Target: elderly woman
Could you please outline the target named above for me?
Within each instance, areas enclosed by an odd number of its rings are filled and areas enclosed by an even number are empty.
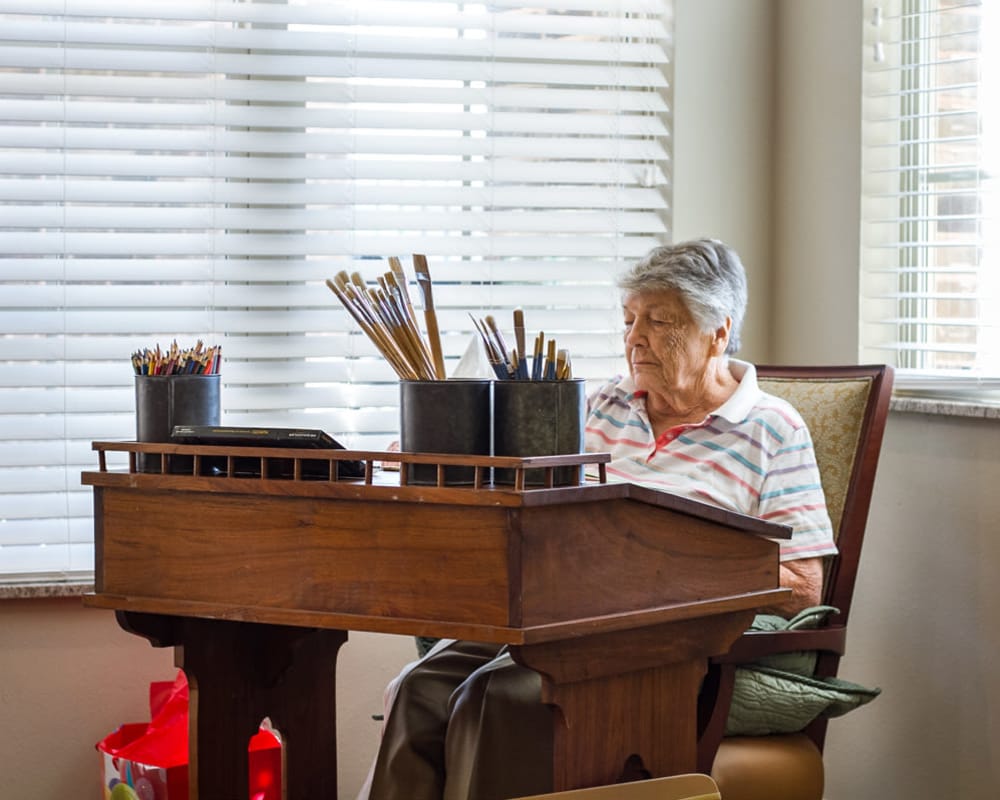
[[[736,253],[717,240],[699,240],[653,249],[621,279],[628,376],[611,379],[589,398],[585,441],[588,450],[611,452],[608,477],[643,484],[793,527],[793,537],[780,543],[780,583],[792,590],[791,600],[775,612],[790,615],[819,601],[823,570],[822,558],[836,552],[809,433],[799,414],[786,402],[759,390],[753,365],[728,357],[737,351],[747,297],[745,271]],[[441,641],[421,660],[407,667],[386,691],[389,703],[381,747],[362,795],[378,800],[495,800],[551,790],[551,710],[540,702],[540,676],[514,663],[502,647],[480,643]]]

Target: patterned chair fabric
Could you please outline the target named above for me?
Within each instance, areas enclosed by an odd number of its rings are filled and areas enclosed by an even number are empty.
[[[868,378],[824,379],[790,379],[769,377],[760,379],[759,384],[764,391],[785,399],[797,409],[805,421],[811,433],[835,538],[839,532],[858,441],[861,434],[864,408],[871,390],[872,380]]]

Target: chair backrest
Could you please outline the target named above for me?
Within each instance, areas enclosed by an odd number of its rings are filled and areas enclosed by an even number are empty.
[[[693,773],[624,783],[606,786],[572,790],[520,798],[517,800],[722,800],[718,787],[713,779],[707,774]]]
[[[891,395],[893,369],[885,365],[853,366],[819,367],[757,366],[758,380],[762,390],[787,400],[800,412],[810,430],[839,553],[827,560],[822,602],[840,609],[838,614],[827,619],[819,630],[744,633],[726,653],[712,659],[699,704],[699,770],[711,773],[723,735],[733,694],[736,668],[769,655],[798,650],[817,651],[816,677],[836,677],[846,640],[846,629]],[[821,754],[828,720],[820,715],[803,730]]]
[[[845,624],[849,614],[872,493],[877,463],[888,413],[893,373],[892,368],[886,365],[811,367],[782,367],[765,365],[757,368],[760,386],[765,391],[787,400],[800,412],[810,430],[839,553],[829,564],[824,587],[823,602],[841,609],[838,622]]]

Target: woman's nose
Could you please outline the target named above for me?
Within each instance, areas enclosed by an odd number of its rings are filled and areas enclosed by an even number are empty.
[[[625,330],[625,342],[630,343],[641,342],[645,341],[646,335],[645,328],[638,320],[634,320]]]

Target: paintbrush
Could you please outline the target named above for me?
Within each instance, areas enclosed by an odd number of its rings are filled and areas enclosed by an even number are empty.
[[[493,339],[497,346],[501,357],[504,361],[509,363],[509,355],[505,340],[500,332],[492,315],[485,316],[485,322],[492,335]]]
[[[403,296],[409,315],[415,319],[415,316],[408,290],[408,283],[402,263],[399,258],[394,256],[388,258],[388,263]]]
[[[528,379],[526,339],[524,316],[524,311],[520,308],[516,308],[513,312],[514,329],[518,359],[516,370],[516,374],[519,379]]]
[[[469,315],[483,343],[487,358],[494,372],[499,379],[508,379],[507,371],[493,342],[484,324],[482,324],[470,313]]]
[[[567,380],[572,379],[573,373],[571,355],[570,350],[565,350],[565,359],[564,374],[562,375],[562,379]]]
[[[426,256],[414,253],[412,257],[418,285],[421,290],[427,334],[437,379],[444,380],[446,376],[442,348],[433,298],[432,283]]]
[[[569,378],[568,365],[568,350],[564,349],[558,349],[557,354],[555,372],[555,380],[563,380]]]
[[[540,331],[537,335],[535,340],[532,367],[531,380],[542,380],[543,358],[542,356],[544,344],[544,333]]]
[[[550,339],[547,344],[547,349],[544,373],[544,380],[554,380],[556,377],[556,343],[554,339]]]
[[[487,315],[485,318],[485,322],[501,360],[509,378],[517,378],[517,368],[513,354],[515,351],[508,350],[507,345],[502,333],[499,329],[493,316]]]

